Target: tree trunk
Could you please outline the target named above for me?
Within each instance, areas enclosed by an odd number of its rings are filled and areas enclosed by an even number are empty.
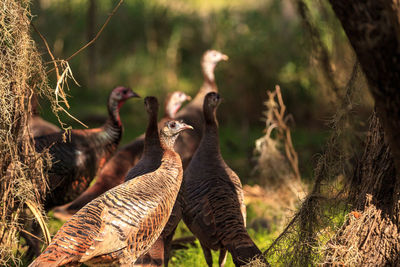
[[[396,1],[382,0],[384,1],[364,0],[330,0],[334,11],[341,22],[344,29],[354,49],[363,70],[366,76],[376,103],[377,114],[383,125],[385,135],[392,151],[396,168],[400,172],[400,58],[400,48],[399,44],[400,32],[400,3]]]
[[[97,73],[96,66],[97,62],[96,57],[96,43],[92,43],[87,49],[88,49],[88,71],[87,84],[88,88],[92,90],[95,89],[96,85],[96,71]],[[87,42],[89,42],[95,37],[96,19],[96,11],[97,7],[96,0],[89,0],[89,5],[87,13]]]
[[[369,194],[373,196],[373,202],[378,209],[382,210],[384,214],[391,218],[395,218],[394,207],[395,201],[393,197],[395,194],[393,185],[396,183],[396,172],[395,172],[393,160],[389,146],[385,142],[383,129],[375,113],[374,113],[370,121],[370,128],[366,139],[366,143],[364,153],[358,164],[354,175],[351,181],[349,199],[355,209],[362,211],[366,204],[366,195]]]
[[[327,262],[335,264],[356,265],[395,265],[400,264],[399,233],[398,235],[399,195],[400,189],[398,175],[400,171],[400,53],[399,2],[386,0],[382,1],[362,0],[330,0],[333,9],[340,21],[355,52],[368,81],[370,89],[375,100],[376,113],[371,120],[370,129],[366,142],[365,150],[352,180],[349,197],[357,211],[353,211],[345,224],[335,237],[328,243]]]

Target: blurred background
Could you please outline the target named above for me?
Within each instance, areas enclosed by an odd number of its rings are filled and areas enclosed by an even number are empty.
[[[252,171],[256,162],[253,155],[256,140],[265,134],[264,102],[268,99],[267,90],[273,90],[276,84],[280,85],[287,111],[292,117],[288,123],[291,128],[294,147],[299,157],[299,167],[303,183],[307,186],[312,183],[313,167],[317,156],[322,150],[330,131],[330,123],[337,107],[338,89],[343,88],[350,76],[355,62],[355,56],[338,21],[326,1],[304,1],[307,13],[302,10],[298,1],[293,0],[125,0],[94,44],[69,61],[74,76],[80,87],[70,80],[69,102],[71,106],[70,112],[90,127],[99,126],[107,117],[106,101],[108,93],[117,85],[129,86],[142,96],[155,95],[162,102],[169,91],[181,90],[194,97],[203,80],[200,65],[201,55],[208,49],[217,49],[229,56],[229,61],[220,63],[216,69],[216,81],[224,101],[218,110],[222,154],[227,162],[240,176],[244,184],[265,184]],[[55,57],[61,59],[67,58],[95,36],[118,1],[114,0],[34,0],[32,4],[33,23],[46,38]],[[131,100],[121,109],[121,116],[125,129],[123,144],[130,141],[145,131],[147,117],[141,100]],[[364,82],[360,81],[355,106],[360,118],[356,128],[362,130],[372,108],[372,101]],[[57,121],[46,100],[41,99],[41,115],[52,123]],[[53,66],[42,41],[36,33],[32,32],[49,70]],[[62,120],[76,128],[83,128],[69,117],[61,114]],[[248,207],[250,217],[257,213],[258,207]],[[56,81],[54,72],[49,76],[51,85],[55,88]],[[262,247],[266,247],[265,238],[261,239]]]

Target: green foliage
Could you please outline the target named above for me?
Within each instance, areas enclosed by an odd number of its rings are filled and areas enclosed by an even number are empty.
[[[228,120],[258,122],[262,109],[261,99],[265,99],[265,90],[271,88],[278,83],[287,91],[287,98],[296,98],[308,90],[306,95],[316,90],[315,75],[310,68],[307,44],[296,14],[293,10],[289,10],[287,1],[262,1],[257,4],[248,4],[244,1],[236,1],[232,5],[227,1],[220,1],[216,4],[207,3],[202,5],[196,1],[190,1],[186,8],[178,8],[182,1],[173,1],[169,4],[159,1],[132,0],[124,2],[95,44],[96,54],[97,73],[95,77],[86,76],[88,68],[87,50],[70,61],[72,69],[83,90],[73,86],[71,94],[76,97],[87,91],[91,92],[108,91],[117,84],[129,85],[144,95],[165,95],[167,91],[180,90],[195,94],[201,84],[202,80],[199,63],[202,53],[209,48],[218,48],[230,56],[230,62],[221,64],[217,69],[216,77],[222,94],[232,105],[224,109],[230,112]],[[33,9],[37,17],[35,23],[50,43],[56,58],[66,58],[87,42],[86,19],[87,1],[74,1],[61,0],[49,3],[46,7]],[[97,29],[102,24],[115,1],[99,1],[97,11]],[[87,79],[96,79],[98,87],[86,89]],[[178,77],[171,81],[170,75]],[[209,4],[214,8],[206,8]]]
[[[194,96],[202,82],[200,59],[204,51],[211,48],[219,49],[231,57],[229,61],[220,63],[216,70],[216,79],[221,93],[225,100],[218,113],[221,128],[222,152],[235,171],[247,182],[251,181],[249,174],[252,167],[250,163],[254,141],[261,135],[262,123],[263,100],[267,98],[266,90],[273,88],[275,84],[280,84],[289,113],[293,114],[297,125],[305,127],[314,126],[319,130],[323,124],[321,118],[331,108],[321,96],[323,84],[317,84],[318,74],[310,57],[310,49],[307,33],[303,30],[294,5],[288,0],[243,1],[239,0],[197,1],[130,0],[123,3],[94,45],[96,56],[96,75],[88,76],[88,48],[69,61],[75,76],[82,88],[70,82],[70,112],[90,127],[98,126],[107,115],[105,104],[108,93],[116,85],[130,86],[143,97],[149,95],[156,95],[161,103],[169,91],[182,90]],[[32,8],[35,24],[48,41],[56,58],[67,58],[87,42],[87,11],[89,1],[83,0],[36,1]],[[144,131],[147,117],[140,100],[129,100],[121,110],[121,117],[126,129],[122,143],[127,143]],[[310,8],[317,24],[328,47],[334,47],[333,51],[340,50],[337,40],[343,40],[342,32],[328,27],[336,22],[330,9],[309,3]],[[99,29],[117,1],[97,1],[96,29]],[[305,158],[299,150],[300,159],[305,161],[306,176],[310,176],[312,167],[308,163],[312,155],[320,151],[320,142],[313,149],[305,148]],[[51,113],[46,102],[42,101],[42,114],[45,119],[56,123],[56,118]],[[61,117],[76,129],[82,127],[67,116]],[[40,39],[34,34],[45,58],[49,59]],[[90,80],[95,80],[96,88],[86,88]],[[55,87],[55,76],[51,74],[51,84]],[[326,12],[322,17],[319,12]]]

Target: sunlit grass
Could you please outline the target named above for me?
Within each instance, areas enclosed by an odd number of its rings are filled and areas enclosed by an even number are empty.
[[[170,266],[182,267],[191,266],[207,266],[200,244],[197,239],[194,246],[189,246],[188,249],[185,249],[173,251],[172,256],[170,260]],[[261,230],[257,232],[250,228],[248,231],[253,240],[262,252],[276,237],[279,231],[269,232],[265,230]],[[219,252],[215,251],[212,251],[213,259],[213,264],[218,267],[218,262]],[[234,267],[234,265],[231,256],[229,252],[225,266],[228,267]]]

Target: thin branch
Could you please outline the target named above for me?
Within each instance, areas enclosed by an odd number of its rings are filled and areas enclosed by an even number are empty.
[[[52,60],[51,62],[53,63],[55,67],[54,66],[53,71],[55,68],[56,72],[57,80],[60,80],[60,75],[58,66],[55,58],[50,48],[46,39],[45,38],[32,22],[31,23],[31,24],[33,28],[42,40],[45,45],[48,52]],[[66,99],[65,95],[63,91],[61,91],[61,94],[64,99]],[[70,107],[67,101],[64,101],[64,102],[68,108]]]
[[[97,40],[109,22],[120,6],[122,4],[123,0],[120,0],[116,6],[109,15],[105,22],[99,31],[94,38],[78,50],[66,59],[64,60],[67,61],[68,61],[74,57],[88,47]],[[54,68],[48,71],[47,70],[47,74],[51,73],[54,69]]]
[[[23,229],[20,229],[20,231],[38,240],[43,243],[44,243],[46,242],[42,239]]]

